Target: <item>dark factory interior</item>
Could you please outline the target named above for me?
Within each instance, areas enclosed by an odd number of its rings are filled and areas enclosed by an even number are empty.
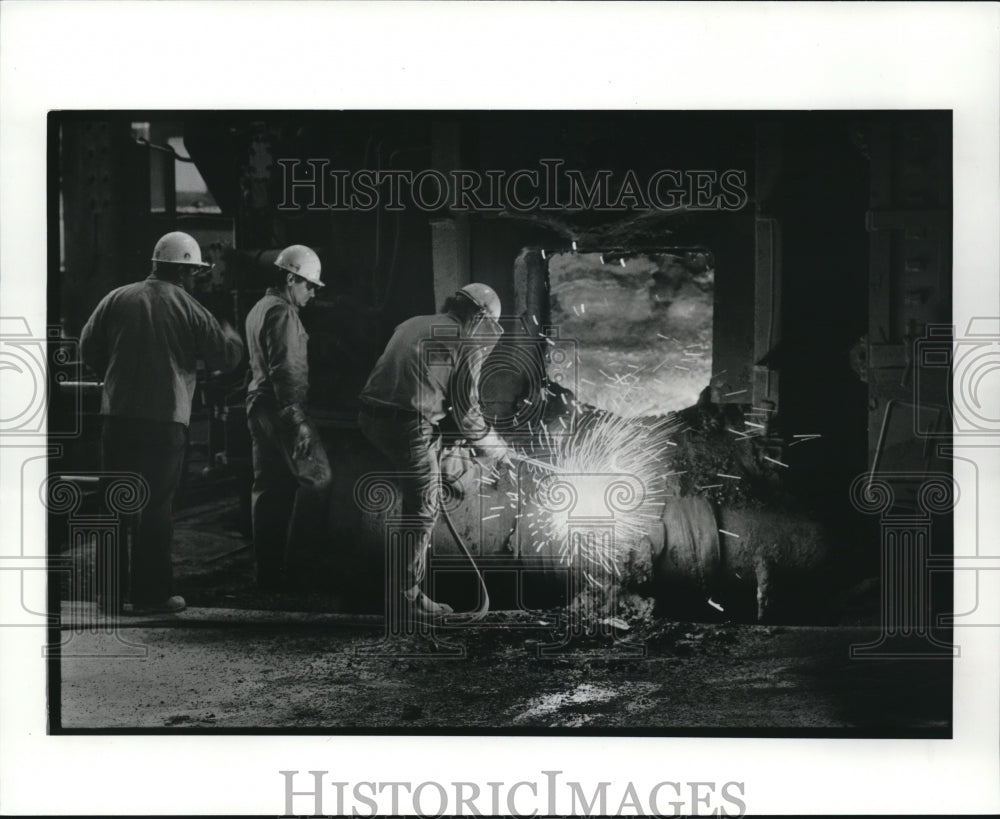
[[[778,628],[774,640],[791,640],[797,627],[840,629],[836,650],[886,631],[901,617],[879,582],[886,559],[885,520],[858,500],[858,477],[879,471],[900,475],[890,513],[912,522],[940,559],[951,553],[951,520],[946,511],[915,524],[915,477],[952,472],[937,443],[947,432],[947,367],[924,367],[916,351],[951,321],[951,114],[941,111],[164,111],[52,112],[49,122],[49,319],[53,348],[70,350],[98,301],[110,290],[147,276],[156,238],[179,229],[196,238],[213,269],[189,290],[213,314],[243,331],[249,310],[265,291],[278,251],[294,243],[316,250],[326,285],[300,314],[309,336],[310,409],[333,467],[328,547],[310,556],[310,583],[277,594],[255,588],[250,514],[252,466],[245,408],[247,361],[231,373],[199,372],[184,472],[175,510],[176,576],[194,617],[212,611],[306,615],[371,616],[383,612],[382,513],[359,510],[355,492],[366,474],[391,470],[358,430],[359,391],[397,324],[412,316],[434,313],[456,289],[473,281],[490,285],[501,298],[505,334],[483,367],[479,391],[485,416],[510,443],[530,451],[536,431],[600,413],[679,418],[684,424],[660,460],[667,502],[658,531],[641,540],[650,565],[635,569],[614,621],[678,657],[715,658],[714,636],[733,628]],[[651,712],[635,718],[658,730],[765,726],[901,733],[950,731],[948,663],[922,667],[901,704],[885,707],[908,665],[899,662],[884,674],[838,668],[861,702],[813,720],[776,705],[757,720],[720,715],[716,726],[694,707],[679,718]],[[519,587],[505,567],[533,556],[522,522],[506,509],[493,519],[471,496],[451,514],[484,574],[495,613],[517,633],[514,610],[561,612],[572,593],[549,595],[552,561]],[[52,360],[49,429],[74,429],[50,460],[49,475],[82,476],[100,471],[100,376],[70,354]],[[714,598],[705,594],[695,556],[678,557],[671,499],[706,498],[732,566]],[[204,728],[234,724],[440,727],[455,724],[427,704],[423,711],[280,714],[242,713],[232,724],[195,715],[179,722],[150,711],[149,725]],[[448,519],[434,533],[435,588],[462,608],[476,607],[476,588]],[[349,175],[406,170],[439,172],[420,191],[392,199],[342,201]],[[531,177],[496,198],[494,188],[523,170],[558,179],[610,179],[610,201],[567,202],[565,190],[546,188],[530,202]],[[888,637],[935,649],[949,642],[934,616],[949,607],[949,584],[937,576],[914,628]],[[106,727],[115,721],[85,706],[86,672],[63,665],[63,723]],[[632,726],[624,710],[562,723],[496,712],[474,722],[471,703],[453,716],[480,725]],[[50,512],[49,553],[80,562],[72,519]],[[438,178],[486,181],[463,200],[435,196]],[[763,617],[759,568],[763,560],[773,561],[775,609]],[[569,383],[552,373],[560,344],[578,358]],[[645,180],[673,168],[658,190],[673,198],[650,207]],[[75,592],[55,583],[63,611]],[[510,367],[520,348],[528,373]],[[811,652],[805,637],[789,651]],[[835,665],[829,646],[818,662]],[[642,190],[620,189],[633,176]]]

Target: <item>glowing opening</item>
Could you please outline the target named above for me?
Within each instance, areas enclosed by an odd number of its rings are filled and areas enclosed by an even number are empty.
[[[583,402],[630,417],[662,414],[692,406],[711,379],[714,283],[714,262],[707,251],[629,255],[589,253],[558,253],[548,259],[551,322],[560,328],[561,337],[575,339],[577,352],[577,395]]]

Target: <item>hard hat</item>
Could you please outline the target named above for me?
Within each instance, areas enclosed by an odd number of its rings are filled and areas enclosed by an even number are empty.
[[[274,263],[278,267],[294,274],[320,287],[326,286],[320,279],[321,267],[320,259],[312,249],[303,245],[291,245],[280,252]]]
[[[480,283],[471,283],[461,288],[458,292],[468,298],[494,320],[499,320],[501,313],[501,302],[495,291],[487,285]]]
[[[176,231],[163,235],[155,245],[151,261],[165,263],[184,264],[205,267],[212,267],[202,261],[200,248],[196,240],[187,233]]]

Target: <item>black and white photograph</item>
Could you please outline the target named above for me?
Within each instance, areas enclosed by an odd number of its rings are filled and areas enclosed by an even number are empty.
[[[941,775],[925,806],[941,813],[984,810],[995,767],[997,604],[995,487],[999,326],[996,129],[963,71],[999,49],[995,29],[978,52],[933,52],[942,77],[908,62],[946,12],[930,3],[922,19],[866,11],[872,27],[835,47],[847,18],[795,4],[781,33],[770,3],[717,15],[708,4],[630,4],[594,39],[602,4],[431,4],[442,23],[411,62],[417,4],[289,4],[297,24],[267,29],[273,4],[252,5],[238,23],[225,3],[175,4],[184,14],[80,4],[174,47],[170,64],[143,65],[136,42],[92,58],[105,74],[6,71],[0,366],[4,471],[4,710],[27,765],[58,764],[80,791],[82,812],[143,813],[733,815],[761,812],[888,811],[917,804],[897,791],[908,777]],[[150,770],[159,766],[194,788],[140,805]],[[707,25],[721,64],[690,84],[683,78]],[[206,32],[230,19],[243,44],[230,62]],[[372,21],[382,26],[384,59],[351,59]],[[742,31],[764,52],[741,83]],[[18,785],[17,812],[68,804],[57,791],[32,804]],[[854,788],[820,796],[816,784],[842,770]],[[98,759],[125,761],[114,784],[91,772]],[[44,49],[73,51],[74,35],[59,24]],[[956,32],[991,16],[958,3]],[[278,45],[298,69],[250,56]],[[870,45],[894,29],[901,44],[879,56]],[[38,31],[39,20],[6,8],[5,20]],[[317,50],[323,24],[344,48]],[[19,39],[10,65],[32,66]],[[523,30],[498,9],[525,11]],[[226,757],[226,786],[209,785]],[[19,90],[31,73],[43,94]]]
[[[49,548],[65,631],[58,651],[54,729],[537,731],[949,737],[952,641],[937,615],[949,612],[951,536],[946,366],[936,363],[951,316],[951,119],[949,111],[749,112],[154,112],[52,113],[49,322],[67,339],[50,406],[49,431],[74,430],[48,464]],[[904,593],[881,582],[883,559],[899,572]]]

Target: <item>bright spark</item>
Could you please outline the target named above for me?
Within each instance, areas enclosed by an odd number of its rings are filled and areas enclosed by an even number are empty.
[[[574,433],[551,436],[546,432],[540,448],[546,453],[542,459],[553,467],[552,471],[528,464],[522,472],[522,503],[537,512],[536,527],[530,530],[535,551],[547,551],[565,564],[583,569],[585,565],[601,566],[607,572],[617,572],[621,556],[636,547],[651,523],[660,518],[664,499],[662,454],[670,436],[680,431],[684,424],[675,416],[640,421],[623,416],[602,413],[583,417]],[[554,503],[560,485],[568,486],[568,504]],[[594,525],[594,519],[607,519],[607,525]]]

